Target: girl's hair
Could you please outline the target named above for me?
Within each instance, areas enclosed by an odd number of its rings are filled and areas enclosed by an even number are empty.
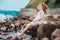
[[[46,14],[47,14],[48,8],[48,6],[43,2],[44,3],[40,3],[38,4],[42,4],[43,8],[43,10],[45,13]]]

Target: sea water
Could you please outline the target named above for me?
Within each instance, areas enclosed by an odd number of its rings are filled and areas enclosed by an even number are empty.
[[[8,20],[12,19],[17,16],[18,16],[20,12],[19,11],[9,10],[11,11],[5,10],[0,10],[0,22],[4,22],[5,19],[9,19]]]

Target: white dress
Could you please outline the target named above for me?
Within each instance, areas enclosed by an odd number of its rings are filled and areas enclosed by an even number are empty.
[[[27,25],[33,25],[42,24],[44,20],[44,11],[42,10],[40,10],[34,19],[34,20],[38,20],[35,22],[31,22]],[[42,20],[39,20],[39,18],[42,18]]]

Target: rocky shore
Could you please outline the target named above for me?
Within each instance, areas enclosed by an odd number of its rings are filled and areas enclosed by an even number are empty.
[[[17,33],[20,33],[25,28],[26,25],[31,22],[34,18],[36,14],[36,10],[35,9],[27,9],[25,10],[25,9],[22,10],[21,11],[20,15],[16,17],[15,17],[11,20],[10,21],[6,21],[6,22],[0,22],[0,40],[19,40],[16,36]],[[42,37],[42,40],[57,40],[57,39],[60,40],[60,15],[56,14],[51,15],[49,14],[49,15],[47,15],[47,17],[45,18],[45,22],[43,23],[43,37]],[[39,28],[39,26],[34,27],[32,29],[30,29],[25,33],[24,37],[21,39],[20,40],[29,40],[29,38],[32,38],[32,40],[34,40],[35,39],[36,40],[37,38],[36,36],[37,36],[37,31],[36,31]],[[32,13],[31,15],[30,13]],[[39,37],[38,38],[39,39]],[[32,11],[31,11],[32,10]],[[56,33],[57,32],[57,33]],[[40,36],[40,35],[39,35]],[[36,39],[35,38],[36,38]],[[31,39],[30,40],[31,40]]]

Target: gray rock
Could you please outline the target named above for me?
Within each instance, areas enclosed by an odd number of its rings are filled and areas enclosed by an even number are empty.
[[[60,29],[56,29],[51,35],[51,38],[52,40],[57,37],[60,37]]]

